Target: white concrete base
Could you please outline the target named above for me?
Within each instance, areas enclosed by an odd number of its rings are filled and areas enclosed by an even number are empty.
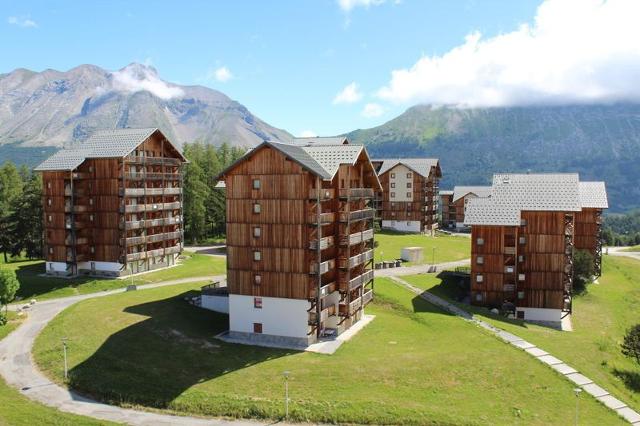
[[[420,221],[401,221],[387,220],[383,220],[381,226],[384,229],[390,229],[402,232],[419,233],[421,232],[420,225]]]
[[[562,310],[558,309],[534,308],[520,307],[516,307],[516,319],[523,319],[526,321],[533,321],[553,323],[558,323],[558,326],[561,322],[563,313]],[[518,315],[519,311],[524,313],[524,318]]]
[[[201,297],[200,307],[206,309],[217,312],[229,314],[229,296],[207,295],[202,294]]]

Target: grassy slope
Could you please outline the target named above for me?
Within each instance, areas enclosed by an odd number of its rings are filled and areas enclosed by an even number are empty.
[[[423,263],[432,263],[433,248],[436,247],[435,256],[435,261],[438,263],[460,260],[470,257],[470,238],[464,237],[440,235],[433,237],[417,234],[407,234],[385,231],[376,233],[375,239],[378,244],[375,253],[375,261],[390,260],[400,258],[402,248],[407,247],[424,247],[424,259]]]
[[[637,245],[633,246],[626,248],[620,251],[629,252],[640,252],[640,245]]]
[[[57,382],[62,375],[59,343],[62,333],[70,339],[71,381],[77,388],[111,401],[207,415],[279,418],[283,413],[283,371],[290,370],[291,415],[293,419],[320,422],[454,424],[568,424],[573,422],[575,400],[571,384],[546,367],[474,326],[442,312],[386,279],[376,281],[377,300],[368,311],[378,317],[360,333],[331,356],[221,343],[211,336],[227,327],[227,316],[188,306],[180,297],[185,292],[198,286],[187,284],[115,295],[81,302],[69,308],[53,320],[36,341],[34,355],[39,367]],[[616,424],[618,418],[589,397],[581,402],[583,424]]]
[[[1,265],[15,270],[20,282],[20,289],[17,296],[25,299],[36,298],[41,300],[46,299],[98,292],[124,287],[131,284],[131,280],[83,278],[69,279],[47,277],[39,276],[45,272],[44,260],[35,261],[17,261]],[[208,276],[225,273],[225,259],[198,254],[185,253],[186,258],[182,265],[134,277],[134,284],[142,284],[188,277]]]
[[[574,298],[573,332],[561,332],[547,328],[515,321],[508,322],[490,314],[485,309],[465,307],[495,325],[517,334],[563,360],[576,368],[634,408],[640,411],[640,367],[620,354],[620,344],[627,329],[640,321],[640,262],[631,259],[609,256],[604,256],[604,274],[599,280],[600,284],[593,284],[588,287],[588,294]],[[433,275],[421,275],[410,277],[402,277],[409,282],[443,297],[455,298],[456,293],[455,282],[444,284]]]

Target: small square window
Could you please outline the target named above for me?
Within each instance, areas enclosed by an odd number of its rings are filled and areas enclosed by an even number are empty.
[[[50,207],[52,204],[52,200],[50,198],[47,200],[47,203]]]
[[[525,219],[521,219],[520,224],[522,226],[526,226],[527,224],[527,220]]]
[[[517,311],[516,316],[517,314],[517,319],[525,319],[525,311],[519,310],[521,311]]]
[[[407,192],[406,194],[407,198],[411,198],[412,194],[411,192]]]
[[[484,257],[482,256],[477,256],[476,260],[476,264],[480,265],[484,264]]]
[[[391,216],[394,217],[395,217],[395,212],[391,212]]]
[[[254,333],[261,334],[263,331],[262,323],[253,323],[253,331]]]
[[[49,247],[48,250],[49,254],[53,254],[54,250],[53,247]]]
[[[483,281],[483,277],[484,279],[483,275],[479,274],[477,275],[476,276],[476,282],[478,283],[482,283]]]
[[[257,309],[262,309],[262,298],[260,297],[254,297],[254,308]]]
[[[410,172],[406,174],[406,177],[410,179],[412,178],[412,172],[411,174]]]
[[[94,220],[94,215],[92,214],[89,215],[89,219],[92,223]]]
[[[391,192],[390,196],[391,198],[395,198],[395,192]]]
[[[89,166],[89,172],[92,173],[93,171],[93,166]]]
[[[526,244],[526,237],[524,236],[520,236],[519,239],[519,244],[522,245]]]
[[[261,235],[261,228],[259,227],[254,227],[253,230],[253,235],[255,238],[259,238]]]
[[[260,261],[261,259],[261,251],[254,251],[253,254],[254,261]]]
[[[525,281],[525,274],[519,274],[518,276],[518,280],[521,281]]]
[[[50,189],[51,189],[51,182],[47,182],[47,188]]]
[[[408,227],[411,226],[411,222],[406,222],[406,224]]]
[[[395,184],[393,181],[391,184],[390,182],[390,187],[393,188],[395,188]]]
[[[475,298],[477,302],[481,302],[483,298],[482,299],[482,294],[480,293],[476,293]]]
[[[524,299],[525,297],[525,292],[523,291],[519,291],[517,295],[520,300]]]
[[[512,266],[506,266],[505,269],[505,273],[514,273],[514,267]]]
[[[253,189],[260,189],[261,185],[261,183],[260,179],[253,179]]]
[[[261,205],[258,203],[254,203],[253,206],[253,212],[254,214],[258,214],[261,213]]]
[[[261,285],[261,275],[257,274],[255,275],[254,276],[254,284],[257,285]]]
[[[392,201],[391,206],[392,209],[395,208],[395,203],[393,202]]]
[[[482,238],[477,238],[477,245],[481,246],[484,245],[484,239]]]
[[[50,215],[48,215],[48,222],[52,222],[52,216]]]
[[[93,198],[90,198],[89,201],[89,205],[93,205],[94,203],[94,202]]]
[[[391,173],[390,176],[393,180],[395,177],[395,173]]]
[[[520,263],[524,262],[525,258],[525,256],[523,255],[519,255],[518,258],[518,260]]]
[[[406,187],[410,189],[411,187],[412,189],[412,183],[408,182],[406,185]]]
[[[91,246],[90,251],[92,254],[95,253],[95,247],[93,246]]]
[[[412,204],[408,203],[407,206],[407,211],[411,211],[412,209]]]

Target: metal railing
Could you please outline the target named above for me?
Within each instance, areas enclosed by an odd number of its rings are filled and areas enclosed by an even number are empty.
[[[331,212],[326,212],[328,213],[321,213],[320,216],[320,224],[326,224],[333,223],[335,220],[335,213]],[[318,224],[318,215],[315,213],[310,213],[308,217],[308,223],[313,224]]]
[[[319,264],[319,266],[317,262],[311,262],[310,265],[310,273],[314,274],[318,273],[323,274],[327,272],[335,267],[335,261],[334,259],[330,259]]]
[[[344,246],[349,245],[353,245],[373,239],[374,235],[374,229],[368,229],[361,232],[357,232],[349,235],[340,237],[340,245]]]
[[[177,217],[165,218],[153,219],[133,221],[129,221],[125,222],[125,230],[138,229],[148,227],[164,226],[169,225],[175,225],[181,223],[181,219],[178,215]]]
[[[373,299],[373,290],[371,289],[369,289],[363,293],[362,298],[362,305],[365,306]]]
[[[169,195],[178,195],[182,194],[182,188],[177,187],[171,187],[169,188],[126,188],[124,191],[124,195],[129,196],[140,196]]]
[[[339,212],[339,218],[340,222],[354,221],[373,218],[375,214],[375,209],[369,208],[365,208],[367,209],[358,210],[350,212]]]
[[[348,198],[374,198],[374,192],[372,188],[345,188],[343,189],[339,189],[339,197],[343,199]]]
[[[352,290],[360,286],[365,284],[374,278],[374,270],[368,270],[360,275],[349,280],[348,282],[344,281],[340,281],[340,290],[344,292]]]
[[[343,269],[349,268],[349,269],[369,261],[373,259],[374,251],[371,249],[360,254],[353,256],[349,258],[339,258],[339,267]]]
[[[329,236],[320,239],[320,249],[323,250],[334,246],[334,238],[333,236]],[[319,249],[318,248],[318,240],[316,239],[311,241],[310,240],[309,248],[313,250]]]
[[[180,244],[172,247],[162,248],[146,251],[126,254],[126,260],[129,261],[139,260],[170,254],[178,253],[182,250]]]
[[[124,212],[129,213],[151,211],[172,210],[181,209],[181,202],[172,202],[170,203],[165,203],[143,204],[132,204],[124,206]],[[121,209],[122,212],[122,206]]]

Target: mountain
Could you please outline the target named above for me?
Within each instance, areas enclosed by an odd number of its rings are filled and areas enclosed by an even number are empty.
[[[285,140],[291,137],[287,132],[273,127],[251,114],[247,108],[218,91],[201,86],[183,86],[162,81],[153,67],[134,63],[113,73],[93,65],[82,65],[65,72],[47,70],[40,72],[18,69],[6,74],[0,74],[0,160],[9,159],[32,165],[64,145],[83,142],[94,129],[129,127],[159,127],[171,140],[180,144],[197,140],[217,145],[226,142],[235,146],[252,147],[266,139]]]
[[[640,104],[613,104],[608,105],[540,106],[466,109],[451,107],[414,106],[396,118],[376,128],[353,131],[347,135],[354,143],[365,143],[373,157],[392,157],[430,156],[440,158],[444,176],[440,186],[445,189],[457,185],[489,184],[493,172],[579,172],[582,180],[606,180],[611,212],[624,211],[640,207]]]

